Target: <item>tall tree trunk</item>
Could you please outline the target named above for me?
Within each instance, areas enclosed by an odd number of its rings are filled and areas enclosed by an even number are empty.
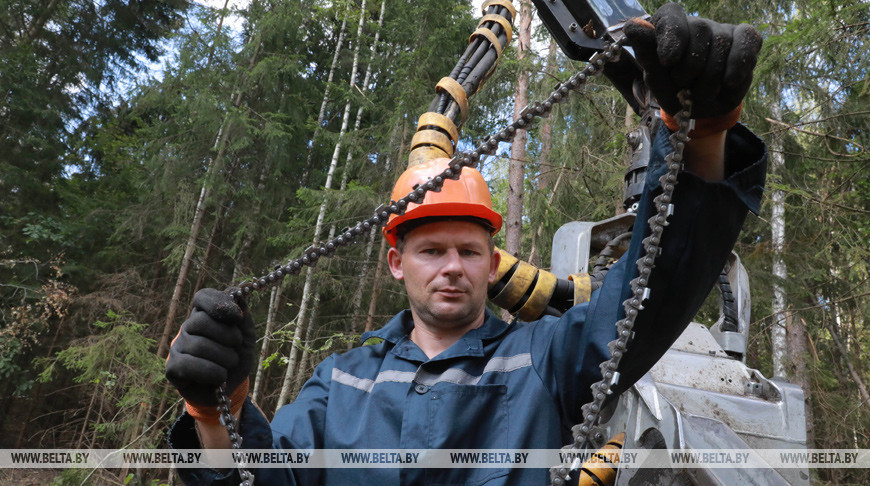
[[[84,442],[85,434],[90,417],[95,401],[96,401],[97,391],[95,390],[92,394],[87,408],[86,413],[79,435],[76,448],[81,449]]]
[[[351,332],[355,335],[360,333],[360,314],[364,289],[365,289],[371,267],[371,255],[374,243],[378,238],[379,228],[373,227],[366,247],[364,263],[353,299]],[[369,308],[366,315],[366,321],[363,327],[363,332],[371,330],[382,278],[384,272],[386,249],[386,242],[382,237],[378,252],[378,261],[375,267],[375,275],[372,281],[372,292],[370,298]],[[398,135],[402,130],[403,121],[397,122],[392,127],[388,147],[396,147]],[[384,162],[384,173],[390,174],[392,163],[393,151],[388,150]],[[398,151],[398,156],[402,158],[405,148],[405,142],[403,138]],[[349,341],[346,349],[351,349],[355,343]],[[383,3],[381,16],[383,19]]]
[[[141,402],[133,425],[129,430],[123,443],[125,448],[131,445],[138,435],[140,427],[144,420],[149,406],[147,402]],[[123,485],[128,473],[128,467],[124,466],[118,476],[119,481]]]
[[[519,258],[521,249],[523,200],[524,194],[524,170],[523,166],[526,156],[527,130],[517,130],[511,146],[511,154],[509,168],[509,187],[506,216],[505,251]],[[523,64],[530,47],[531,27],[531,9],[530,0],[520,0],[519,25],[517,52],[517,58],[519,69],[515,91],[514,119],[519,118],[522,111],[528,104],[529,72]]]
[[[386,265],[387,243],[385,238],[381,238],[378,254],[378,258],[373,281],[373,286],[365,321],[363,332],[368,332],[373,330],[377,303],[386,273]],[[406,151],[406,141],[408,138],[408,125],[405,118],[401,117],[394,126],[390,146],[395,146],[394,137],[399,137],[399,148],[397,152],[397,158],[400,159],[407,156]],[[385,165],[385,173],[389,174],[393,171],[392,156],[391,150],[386,156]],[[397,170],[400,166],[396,163]]]
[[[783,191],[775,188],[772,195],[772,212],[771,221],[773,260],[773,270],[774,280],[773,284],[774,298],[772,308],[774,320],[771,332],[773,368],[773,376],[787,377],[786,363],[787,357],[786,329],[787,323],[787,305],[786,294],[783,284],[787,277],[787,269],[783,257],[785,241],[785,196]],[[782,174],[784,167],[783,140],[783,132],[776,130],[772,133],[770,150],[771,172],[775,174]],[[775,99],[771,106],[772,114],[776,120],[781,120],[782,114],[779,99]]]
[[[242,276],[246,273],[248,269],[243,262],[244,259],[248,253],[250,246],[253,242],[255,233],[254,231],[249,230],[245,236],[244,239],[234,260],[234,264],[231,279],[232,285],[242,280]]]
[[[354,336],[359,333],[359,319],[362,302],[363,292],[367,282],[370,268],[370,260],[375,240],[377,239],[378,227],[372,227],[366,246],[362,269],[359,274],[359,278],[352,299],[351,324],[351,334]],[[347,350],[351,349],[355,343],[348,339]]]
[[[227,215],[228,211],[224,211],[223,213],[218,213],[218,217],[215,220],[205,247],[205,251],[197,278],[192,290],[193,293],[197,292],[202,286],[206,276],[209,262],[214,252],[215,246],[214,242],[217,237],[218,236],[223,218]],[[189,316],[192,312],[193,304],[192,299],[186,311],[185,315]]]
[[[798,384],[803,389],[807,434],[807,443],[810,448],[814,443],[814,417],[811,398],[811,383],[807,363],[808,350],[806,322],[797,315],[790,314],[787,323],[787,345],[790,362],[790,378],[792,382]]]
[[[352,68],[348,84],[348,89],[349,93],[346,102],[342,118],[342,123],[338,139],[335,146],[327,177],[328,185],[326,189],[330,189],[332,177],[337,166],[343,141],[349,125],[351,106],[351,98],[350,94],[356,86],[356,80],[358,72],[359,62],[359,54],[362,42],[362,30],[364,25],[366,10],[366,0],[362,0],[360,17],[356,34],[356,43],[354,49]],[[322,219],[325,214],[327,202],[325,197],[318,216],[318,224],[322,224]],[[359,117],[355,125],[358,129],[359,123]],[[315,244],[319,235],[315,236]]]
[[[858,389],[860,398],[862,404],[870,404],[870,393],[868,393],[868,389],[861,376],[856,370],[849,353],[843,344],[834,326],[829,323],[827,327],[838,353],[845,364],[850,374]],[[835,318],[838,322],[840,319],[840,311],[837,305],[834,305]]]
[[[104,388],[103,393],[99,393],[99,405],[97,413],[95,420],[95,424],[99,424],[101,421],[106,399],[105,396],[108,390]],[[95,445],[97,434],[95,430],[90,439],[88,447],[93,449]]]
[[[252,401],[256,402],[260,391],[263,380],[264,372],[263,364],[268,354],[269,345],[272,331],[281,299],[283,289],[283,285],[279,284],[274,286],[271,291],[270,297],[269,308],[267,314],[266,326],[263,337],[263,341],[258,362],[254,385],[252,395]]]
[[[539,194],[546,194],[550,187],[553,177],[553,173],[550,162],[550,154],[552,146],[552,115],[542,119],[540,132],[541,144],[541,148],[539,168],[540,172],[538,179],[537,189]],[[539,241],[543,234],[544,221],[539,221],[535,232],[532,237],[532,242],[528,262],[538,267],[542,267],[540,252],[537,246],[542,244]],[[557,68],[556,63],[556,52],[557,46],[555,40],[551,38],[548,49],[547,66],[547,73],[554,76]],[[548,197],[548,207],[551,205],[555,192]]]
[[[163,414],[166,409],[168,401],[168,398],[173,391],[170,384],[167,379],[163,385],[160,395],[162,396],[161,400],[158,405],[156,412],[153,416],[154,418],[154,423],[160,420],[163,416]]]
[[[540,262],[536,262],[533,260],[541,260],[535,245],[536,241],[542,237],[543,229],[543,225],[539,224],[536,234],[533,236],[532,247],[530,253],[530,263],[540,267]],[[561,167],[561,168],[548,198],[547,206],[551,206],[558,189],[565,173],[565,166]]]
[[[158,356],[165,359],[168,355],[169,339],[174,327],[175,315],[179,306],[184,284],[187,279],[203,218],[205,214],[206,202],[209,196],[214,172],[216,172],[215,160],[222,159],[225,136],[223,130],[219,137],[221,148],[216,159],[210,159],[206,171],[206,181],[203,185],[198,199],[188,239],[185,246],[185,250],[178,276],[175,284],[168,311],[164,322],[164,326],[158,348]]]
[[[311,144],[306,157],[306,161],[301,179],[301,186],[307,185],[311,169],[313,152],[316,145],[317,139],[322,127],[328,103],[330,99],[331,88],[334,77],[335,70],[338,63],[339,56],[346,36],[346,32],[347,18],[350,11],[350,2],[341,25],[332,60],[320,108],[316,126],[312,137]]]
[[[306,280],[303,290],[302,303],[300,307],[300,318],[298,331],[307,337],[309,333],[307,327],[315,324],[310,319],[306,320],[302,312],[308,305],[316,305],[319,295],[311,282],[313,278],[312,267],[309,267],[306,276]],[[331,188],[332,181],[339,159],[342,142],[349,124],[351,104],[350,96],[348,96],[345,106],[339,135],[327,174],[324,190],[328,192]],[[360,9],[360,15],[356,37],[352,68],[349,80],[349,89],[353,89],[357,76],[359,52],[362,41],[362,30],[365,22],[366,0],[363,0]],[[284,404],[294,380],[293,371],[288,362],[288,367],[286,371],[276,410]],[[313,244],[317,245],[320,240],[327,207],[328,198],[325,194],[317,218],[313,240]],[[308,343],[303,341],[307,348]],[[308,301],[314,301],[313,304]]]
[[[311,324],[306,329],[304,339],[304,345],[298,368],[294,378],[291,395],[295,398],[302,386],[307,380],[308,376],[307,369],[308,363],[310,359],[312,346],[312,342],[314,338],[313,324],[317,318],[317,314],[319,301],[319,295],[317,295],[311,312],[311,316],[309,320]]]
[[[224,6],[221,10],[221,14],[219,22],[216,30],[215,39],[212,43],[209,52],[207,63],[205,68],[206,72],[210,67],[213,61],[214,54],[219,36],[222,30],[223,25],[228,9],[229,0],[225,0]]]
[[[357,331],[356,321],[361,305],[363,288],[367,279],[370,266],[370,258],[377,232],[377,228],[373,227],[366,245],[365,255],[362,268],[359,274],[359,280],[352,297],[351,328],[351,333],[356,335]],[[366,71],[362,83],[359,89],[363,94],[367,91],[372,75],[372,67],[377,50],[384,18],[386,1],[382,0],[380,10],[378,24]],[[348,149],[340,188],[341,192],[346,189],[351,169],[352,153]],[[364,110],[364,105],[360,104],[357,111],[354,124],[354,132],[359,131]],[[334,236],[336,226],[334,225],[330,228],[329,240]],[[351,349],[354,343],[350,340],[347,345],[347,349]]]
[[[358,88],[361,93],[366,93],[371,79],[373,62],[378,47],[385,9],[385,0],[382,0],[377,28],[369,57],[369,60],[363,80],[361,84]],[[351,169],[352,154],[351,150],[347,150],[345,164],[340,189],[342,192],[346,189]],[[356,114],[353,132],[359,131],[364,110],[364,104],[361,103]],[[330,239],[334,232],[330,231]],[[360,46],[358,42],[357,48]]]
[[[168,355],[169,342],[174,326],[175,318],[180,302],[184,284],[187,280],[193,256],[212,187],[222,167],[228,146],[229,133],[231,124],[229,114],[226,115],[216,136],[214,149],[217,153],[215,157],[208,160],[204,181],[195,209],[190,231],[181,265],[170,302],[158,348],[158,356],[165,359]],[[247,73],[254,67],[260,51],[259,40],[259,35],[255,34],[251,38],[250,45],[254,47],[246,72],[241,75],[233,94],[232,103],[235,109],[241,106],[246,88]]]
[[[285,403],[290,392],[296,367],[300,346],[296,344],[296,341],[303,342],[303,338],[306,332],[307,322],[306,316],[311,299],[310,297],[312,292],[311,286],[314,285],[312,274],[314,270],[311,266],[306,269],[306,277],[303,289],[303,294],[298,314],[296,320],[297,326],[294,334],[287,366],[283,380],[281,389],[275,410],[280,409]]]
[[[246,232],[245,237],[235,257],[232,279],[233,285],[241,280],[243,275],[248,271],[244,262],[250,260],[247,256],[256,234],[254,230],[249,228]],[[263,202],[261,198],[256,198],[253,207],[246,216],[247,221],[257,221],[261,211]],[[266,186],[265,184],[268,171],[268,163],[264,163],[261,168],[257,185],[257,194],[263,194]]]
[[[380,246],[377,266],[375,275],[373,288],[367,315],[364,332],[368,332],[373,330],[374,320],[377,303],[385,273],[387,248],[386,239],[382,238]]]

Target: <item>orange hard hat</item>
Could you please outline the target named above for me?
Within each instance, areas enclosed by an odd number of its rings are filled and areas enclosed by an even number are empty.
[[[445,179],[440,191],[427,191],[423,201],[419,203],[410,202],[402,215],[392,214],[382,231],[389,244],[395,248],[397,237],[397,229],[401,224],[417,219],[429,217],[475,217],[487,221],[492,228],[492,234],[498,233],[502,225],[502,216],[492,209],[491,195],[486,182],[480,172],[473,168],[463,167],[458,180]],[[391,197],[396,202],[410,193],[418,185],[422,185],[439,175],[448,168],[451,158],[438,158],[409,168],[400,176],[395,185]]]

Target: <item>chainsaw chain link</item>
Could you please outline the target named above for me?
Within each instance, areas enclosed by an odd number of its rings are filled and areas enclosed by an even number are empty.
[[[226,383],[220,385],[216,392],[218,403],[217,407],[219,412],[219,421],[227,430],[233,452],[238,452],[241,448],[243,440],[239,432],[239,425],[238,420],[231,414],[231,404],[226,391]],[[234,458],[241,480],[240,486],[251,486],[254,484],[255,476],[247,467],[246,463],[242,457]]]
[[[233,297],[244,299],[254,291],[266,289],[282,280],[285,276],[299,274],[304,266],[314,266],[321,257],[332,257],[337,248],[353,244],[360,235],[366,234],[374,227],[384,226],[392,214],[402,215],[409,204],[422,201],[428,191],[438,191],[447,179],[458,180],[463,167],[476,167],[482,156],[495,154],[500,142],[512,142],[517,130],[528,128],[536,118],[548,116],[555,105],[566,100],[572,91],[580,90],[591,77],[601,74],[606,63],[617,61],[623,42],[620,38],[592,57],[585,68],[557,86],[546,100],[531,104],[522,111],[517,119],[496,133],[486,136],[473,152],[467,153],[458,152],[441,174],[418,186],[404,197],[377,208],[371,217],[343,230],[339,235],[325,243],[308,247],[301,256],[275,268],[268,274],[239,283],[232,291]],[[626,310],[626,317],[617,323],[618,339],[610,343],[611,358],[600,365],[604,379],[592,386],[593,401],[581,407],[585,422],[574,427],[574,449],[596,441],[595,436],[602,434],[595,425],[605,398],[610,392],[610,387],[618,381],[618,363],[630,344],[634,322],[650,290],[646,286],[656,256],[660,251],[661,234],[673,209],[672,196],[682,164],[682,152],[690,130],[690,104],[687,91],[682,91],[679,96],[685,110],[676,116],[681,129],[669,138],[675,151],[666,158],[669,171],[661,179],[664,190],[654,201],[658,212],[650,221],[652,233],[643,243],[647,254],[638,261],[639,277],[631,281],[632,295],[623,304]],[[242,440],[237,431],[238,425],[230,412],[226,390],[221,386],[217,391],[222,422],[227,429],[233,449],[240,449]],[[556,466],[550,470],[554,486],[563,486],[570,471],[579,468],[579,464]],[[243,463],[237,463],[242,480],[242,486],[253,484],[254,477]]]

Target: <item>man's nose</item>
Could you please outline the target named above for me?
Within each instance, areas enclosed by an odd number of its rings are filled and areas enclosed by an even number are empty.
[[[464,270],[458,250],[454,249],[450,249],[445,253],[441,273],[457,276],[462,274]]]

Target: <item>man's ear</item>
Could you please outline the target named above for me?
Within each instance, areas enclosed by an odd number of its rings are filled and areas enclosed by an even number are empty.
[[[490,264],[491,264],[488,282],[491,284],[495,282],[497,274],[501,259],[501,253],[497,249],[492,251]]]
[[[388,251],[388,255],[387,255],[389,267],[392,274],[397,280],[403,280],[404,276],[402,265],[402,255],[399,251],[392,247]]]

